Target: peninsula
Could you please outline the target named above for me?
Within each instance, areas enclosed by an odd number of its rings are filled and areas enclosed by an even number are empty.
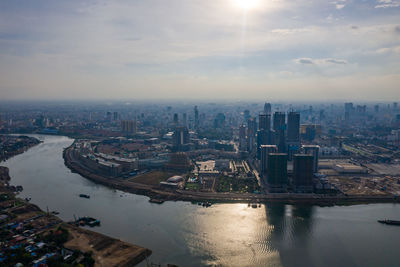
[[[211,202],[242,202],[249,203],[278,202],[291,204],[296,203],[323,205],[345,205],[365,203],[381,203],[400,202],[400,199],[394,194],[375,194],[371,191],[366,193],[350,194],[346,194],[338,190],[327,190],[318,194],[313,192],[307,193],[286,192],[274,193],[265,192],[261,189],[263,185],[256,172],[253,173],[255,182],[246,181],[247,185],[235,184],[236,190],[232,190],[232,182],[230,185],[230,190],[224,190],[219,179],[223,180],[228,178],[215,176],[207,189],[207,184],[196,182],[196,171],[188,169],[183,169],[179,170],[168,168],[173,163],[167,163],[165,168],[160,168],[148,169],[142,172],[131,170],[131,177],[114,175],[112,169],[120,165],[116,162],[124,163],[120,157],[110,156],[103,154],[94,153],[91,157],[87,155],[81,156],[83,146],[87,150],[92,150],[89,144],[94,143],[95,149],[100,149],[102,142],[95,141],[78,140],[69,147],[65,149],[63,155],[66,166],[73,171],[94,182],[116,189],[136,194],[149,196],[151,200],[159,200],[163,201],[170,200],[175,201],[180,200],[196,202],[210,201]],[[393,188],[397,188],[395,183]],[[261,182],[261,186],[257,183]]]

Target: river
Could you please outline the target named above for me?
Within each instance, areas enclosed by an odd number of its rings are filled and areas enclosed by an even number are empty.
[[[23,153],[0,164],[9,167],[12,185],[23,185],[24,189],[20,196],[32,198],[31,202],[45,209],[60,211],[59,217],[68,221],[73,220],[74,216],[91,216],[101,220],[101,227],[92,230],[150,249],[154,252],[148,261],[163,264],[172,263],[181,266],[328,266],[400,266],[399,242],[400,238],[400,227],[377,224],[378,219],[400,219],[400,204],[378,204],[326,207],[267,204],[257,208],[251,208],[246,204],[216,204],[209,208],[204,208],[188,202],[166,202],[161,205],[148,203],[148,197],[126,193],[96,184],[65,168],[62,156],[63,148],[67,147],[74,141],[68,137],[32,135],[44,142]],[[91,195],[90,199],[79,198],[80,193]]]

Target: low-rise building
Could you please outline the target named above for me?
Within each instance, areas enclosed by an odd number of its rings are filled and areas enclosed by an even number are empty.
[[[337,164],[333,166],[333,169],[339,173],[344,174],[359,174],[368,173],[368,170],[365,168],[361,166],[350,164],[344,164],[340,163],[342,164]]]

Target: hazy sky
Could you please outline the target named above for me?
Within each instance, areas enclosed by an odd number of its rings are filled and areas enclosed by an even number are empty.
[[[341,0],[335,1],[313,0],[249,0],[252,8],[244,8],[246,0],[116,0],[110,1],[0,0],[0,99],[177,99],[188,98],[192,99],[305,100],[400,100],[400,0]]]

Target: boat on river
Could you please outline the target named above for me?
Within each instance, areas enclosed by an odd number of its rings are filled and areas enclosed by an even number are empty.
[[[209,207],[213,204],[210,202],[203,202],[202,206],[205,207]]]
[[[153,198],[152,198],[148,201],[151,203],[160,204],[164,203],[164,200]]]
[[[396,220],[378,220],[378,222],[383,224],[392,225],[400,226],[400,221]]]
[[[91,197],[88,195],[84,194],[80,194],[79,197],[84,198],[90,199],[89,198]]]
[[[91,227],[98,226],[100,226],[100,221],[94,218],[90,217],[80,217],[76,222],[77,225],[83,226],[87,225]]]

